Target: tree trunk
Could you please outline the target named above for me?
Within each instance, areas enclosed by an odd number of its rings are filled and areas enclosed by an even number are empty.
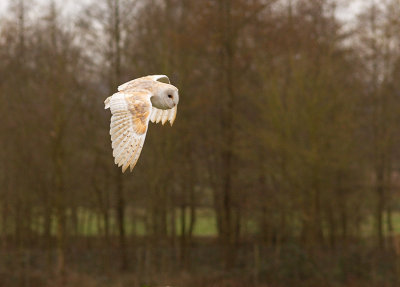
[[[117,220],[119,240],[120,265],[120,270],[126,270],[128,266],[126,243],[125,219],[125,202],[124,198],[123,187],[122,174],[119,168],[116,171],[116,189],[117,203],[116,207],[117,215]]]
[[[376,213],[375,217],[376,219],[376,225],[377,243],[379,248],[382,249],[384,248],[384,244],[383,217],[385,204],[384,191],[384,171],[382,167],[378,167],[376,171],[376,194],[377,198]]]

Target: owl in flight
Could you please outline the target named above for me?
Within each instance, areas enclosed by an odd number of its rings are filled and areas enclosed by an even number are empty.
[[[174,86],[170,84],[168,77],[164,75],[151,75],[132,80],[118,87],[118,92],[109,97],[104,101],[105,109],[110,108],[112,114],[110,128],[110,132],[115,163],[122,167],[122,173],[130,166],[130,171],[132,171],[138,159],[144,143],[148,127],[149,120],[156,123],[160,122],[163,124],[168,120],[172,126],[176,116],[179,99],[178,89]]]

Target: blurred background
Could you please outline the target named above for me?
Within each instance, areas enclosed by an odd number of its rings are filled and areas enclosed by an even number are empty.
[[[400,286],[400,2],[396,0],[369,1],[319,0],[53,0],[0,0],[0,286],[15,287],[68,286],[81,287],[148,286],[239,287],[256,286]],[[104,109],[103,101],[123,82],[149,74],[167,74],[180,91],[180,103],[174,127],[151,124],[141,156],[133,172],[124,174],[114,165],[109,134],[110,111]]]

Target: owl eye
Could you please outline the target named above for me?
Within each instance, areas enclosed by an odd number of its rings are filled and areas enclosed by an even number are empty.
[[[168,98],[171,98],[172,100],[173,96],[169,94],[168,94]]]

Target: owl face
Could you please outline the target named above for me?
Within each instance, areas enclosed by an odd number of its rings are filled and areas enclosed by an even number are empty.
[[[168,84],[163,84],[151,99],[152,105],[157,108],[165,110],[166,109],[170,109],[174,107],[178,104],[179,100],[179,98],[178,89],[172,85]]]
[[[179,102],[179,98],[178,89],[175,87],[172,88],[174,89],[170,89],[166,90],[163,96],[163,97],[165,100],[165,102],[168,107],[168,109],[175,107],[178,103]]]

